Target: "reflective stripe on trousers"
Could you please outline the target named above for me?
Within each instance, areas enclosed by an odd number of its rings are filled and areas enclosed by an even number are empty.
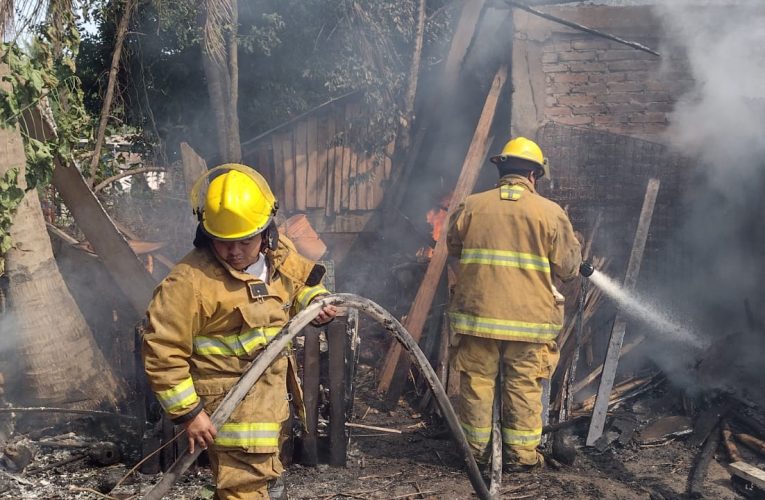
[[[502,435],[503,443],[509,446],[529,447],[534,448],[540,444],[542,433],[542,428],[538,428],[533,430],[522,430],[502,427]]]
[[[460,312],[450,312],[449,315],[452,328],[459,332],[491,335],[500,338],[504,337],[510,340],[525,340],[539,342],[547,342],[555,340],[562,326],[549,323],[535,323],[493,318],[484,317]]]
[[[215,439],[215,444],[220,446],[233,447],[278,447],[281,428],[281,424],[277,423],[226,423],[221,426]]]

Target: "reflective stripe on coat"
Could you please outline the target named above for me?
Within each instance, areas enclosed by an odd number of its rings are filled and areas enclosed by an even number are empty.
[[[531,182],[522,176],[512,175],[501,178],[498,188],[468,196],[450,217],[447,239],[449,254],[459,259],[458,279],[449,309],[453,333],[498,339],[543,343],[555,340],[563,323],[563,299],[553,286],[553,276],[566,281],[576,276],[581,259],[581,250],[568,217],[558,205],[537,194]]]

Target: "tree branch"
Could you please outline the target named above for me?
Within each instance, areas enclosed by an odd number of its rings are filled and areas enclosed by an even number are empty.
[[[124,11],[118,25],[114,51],[112,59],[106,93],[101,111],[99,125],[96,137],[96,143],[87,174],[91,180],[95,178],[96,171],[100,158],[100,152],[102,147],[111,106],[114,95],[114,91],[123,44],[129,23],[131,12],[135,4],[135,0],[124,0]]]

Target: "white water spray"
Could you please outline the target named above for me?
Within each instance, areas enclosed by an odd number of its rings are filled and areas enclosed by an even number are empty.
[[[654,305],[621,287],[621,285],[611,278],[596,269],[589,279],[607,295],[617,302],[623,312],[636,319],[646,324],[657,331],[672,335],[679,341],[700,348],[706,347],[706,343],[699,338],[696,334],[689,329],[668,318],[666,314]]]

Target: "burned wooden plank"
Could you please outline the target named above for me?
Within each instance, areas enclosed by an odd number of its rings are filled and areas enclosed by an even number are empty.
[[[338,318],[327,326],[327,334],[329,357],[330,419],[329,429],[330,443],[330,465],[342,466],[346,465],[346,453],[347,441],[345,421],[345,404],[344,400],[345,390],[345,352],[346,324],[342,318]]]
[[[730,402],[725,401],[717,404],[701,412],[694,423],[694,430],[687,442],[689,446],[697,447],[704,443],[712,431],[718,424],[723,417],[729,412],[732,407]]]
[[[733,475],[741,478],[751,483],[759,489],[765,492],[765,471],[762,470],[747,463],[739,461],[731,464],[728,467],[729,472]]]
[[[689,417],[678,415],[674,415],[658,419],[639,431],[639,438],[637,441],[641,444],[651,444],[665,441],[667,439],[692,433],[693,429],[692,421]]]
[[[270,184],[273,184],[275,177],[273,163],[271,159],[271,153],[270,144],[262,143],[257,150],[257,162],[254,168],[264,176]]]
[[[308,126],[306,121],[299,121],[294,130],[295,160],[295,210],[305,211],[307,204],[307,172],[308,168],[307,145],[307,132]]]
[[[731,463],[739,462],[743,462],[743,459],[733,438],[733,435],[729,423],[726,419],[723,419],[721,423],[721,437],[725,448]]]
[[[708,470],[709,464],[719,444],[720,438],[719,428],[715,426],[706,441],[703,448],[698,454],[692,467],[689,474],[687,493],[692,498],[702,498],[705,490],[704,483]]]
[[[206,161],[200,156],[196,152],[187,142],[181,142],[180,146],[181,152],[184,180],[187,195],[190,193],[195,182],[198,179],[208,171]]]
[[[345,155],[345,149],[344,144],[346,140],[345,133],[345,129],[340,125],[344,123],[340,110],[334,114],[335,133],[334,136],[334,157],[335,155],[333,199],[334,213],[337,214],[341,213],[344,184],[343,180]]]
[[[328,142],[329,138],[328,133],[328,122],[326,118],[323,118],[317,122],[317,175],[315,192],[316,196],[316,207],[326,209],[329,204],[327,200],[328,172],[329,165],[328,155],[329,157]]]
[[[620,311],[615,319],[604,364],[592,417],[586,441],[587,446],[592,446],[603,433],[610,395],[616,375],[620,353],[626,331],[627,320],[625,315]],[[625,290],[633,290],[636,284],[652,218],[654,208],[660,185],[659,179],[653,177],[648,183],[640,216],[634,239],[623,286]]]
[[[272,186],[275,195],[279,201],[281,208],[286,208],[285,201],[285,176],[281,142],[281,137],[277,134],[271,135],[271,145],[273,153],[274,175],[274,183]]]
[[[290,211],[294,209],[296,205],[295,198],[296,187],[295,162],[293,147],[293,137],[292,130],[282,135],[281,145],[284,174],[284,209]]]
[[[365,152],[359,152],[357,160],[357,170],[356,174],[357,184],[357,210],[363,210],[367,209],[367,191],[371,184],[370,183],[368,177],[368,172],[369,168],[367,156]]]
[[[318,415],[320,368],[319,329],[309,326],[304,329],[304,350],[303,373],[302,379],[306,414],[306,433],[303,439],[301,457],[303,465],[314,466],[318,464]]]
[[[507,80],[508,67],[504,65],[497,71],[487,97],[453,194],[450,201],[448,212],[451,214],[456,208],[473,189],[490,144],[489,135],[501,92]],[[420,287],[407,316],[405,327],[416,341],[419,340],[447,259],[446,231],[442,231]],[[407,359],[401,359],[401,347],[395,341],[387,354],[377,390],[385,393],[392,387],[388,403],[396,403],[402,391],[409,364]],[[396,369],[399,364],[398,384],[391,386]]]
[[[317,118],[314,116],[308,119],[306,125],[307,173],[306,192],[306,208],[315,208],[319,206],[318,199],[319,170],[318,155],[318,129]]]
[[[744,433],[739,433],[735,434],[736,441],[737,440],[748,447],[752,450],[756,452],[765,457],[765,442],[751,435]]]

